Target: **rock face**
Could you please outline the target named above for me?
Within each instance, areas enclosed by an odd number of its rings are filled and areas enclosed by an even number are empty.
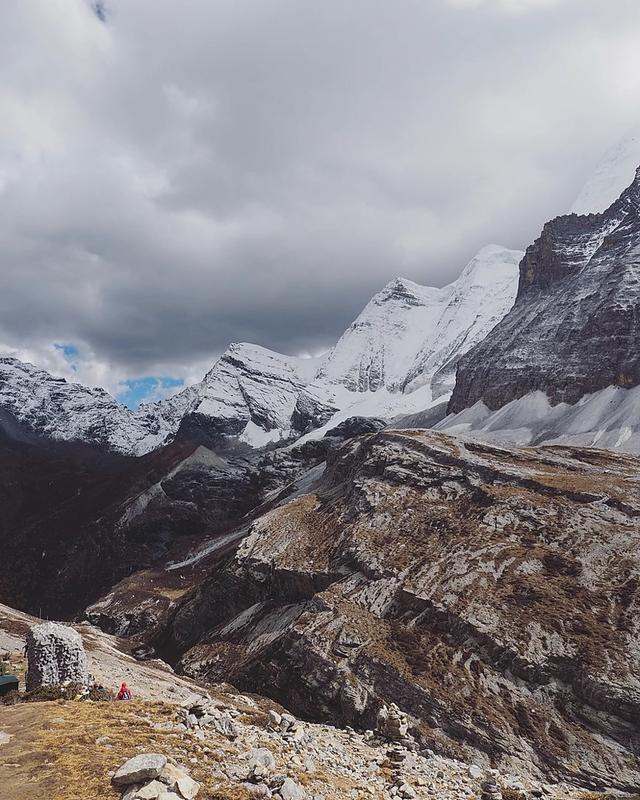
[[[631,387],[640,384],[640,320],[638,313],[640,296],[640,169],[633,183],[604,214],[560,217],[545,225],[541,236],[527,251],[520,265],[520,283],[514,307],[483,341],[461,359],[449,411],[458,412],[480,401],[493,410],[536,390],[544,392],[552,403],[575,403],[583,396],[611,386]]]
[[[349,441],[331,456],[326,473],[303,494],[255,519],[233,557],[221,563],[178,607],[169,627],[167,646],[184,655],[181,663],[186,672],[268,694],[308,718],[329,719],[363,728],[385,727],[383,707],[394,704],[393,736],[411,735],[421,747],[514,772],[632,790],[640,779],[635,755],[640,739],[640,658],[638,617],[640,560],[636,543],[640,532],[640,462],[632,457],[575,449],[551,448],[524,451],[459,442],[437,433],[385,431]]]
[[[57,623],[47,622],[32,627],[27,637],[27,649],[28,669],[26,677],[26,687],[28,691],[40,686],[57,685],[67,681],[80,684],[87,685],[89,681],[86,655],[80,634],[73,629]]]

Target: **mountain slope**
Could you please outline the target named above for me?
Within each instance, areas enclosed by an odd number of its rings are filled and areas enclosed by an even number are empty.
[[[507,404],[494,412],[480,401],[470,408],[449,415],[431,426],[436,430],[481,440],[520,446],[546,444],[560,444],[602,448],[640,455],[640,385],[629,389],[616,386],[609,387],[585,396],[574,404],[559,403],[553,406],[546,395],[539,391],[532,392]],[[408,427],[425,427],[420,419],[415,425],[409,417],[401,425]]]
[[[564,448],[519,450],[464,443],[437,433],[387,431],[349,441],[330,458],[325,474],[254,520],[233,556],[218,560],[205,580],[179,603],[162,646],[180,655],[186,673],[215,681],[226,680],[246,691],[264,692],[309,718],[335,720],[361,728],[373,728],[380,705],[395,702],[409,715],[411,731],[423,747],[500,769],[574,781],[587,786],[634,790],[640,778],[636,753],[640,737],[638,614],[639,460],[626,456]]]
[[[633,183],[607,211],[600,215],[560,217],[546,224],[539,239],[529,247],[521,264],[518,293],[514,307],[486,338],[461,360],[449,411],[458,412],[482,400],[490,409],[496,409],[537,389],[547,394],[551,402],[575,403],[582,397],[611,385],[629,387],[640,384],[640,169]]]

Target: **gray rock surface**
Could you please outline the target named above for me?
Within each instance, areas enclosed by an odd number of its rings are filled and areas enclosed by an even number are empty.
[[[127,786],[131,784],[141,783],[157,778],[167,763],[167,757],[161,754],[145,753],[131,758],[121,765],[112,778],[112,783],[116,786]]]
[[[89,679],[86,655],[81,637],[78,632],[68,626],[51,622],[46,622],[32,627],[29,632],[26,644],[28,664],[26,679],[27,691],[41,686],[61,684],[67,681],[86,685]]]
[[[553,402],[575,403],[583,396],[611,385],[628,387],[640,384],[640,319],[637,312],[640,299],[640,169],[633,183],[609,209],[601,214],[561,216],[546,224],[539,239],[529,247],[520,265],[519,289],[514,307],[483,341],[462,357],[459,363],[455,388],[448,408],[449,413],[461,411],[481,400],[492,410],[535,390],[544,391]]]
[[[638,558],[640,461],[631,457],[582,450],[497,448],[423,431],[385,431],[349,441],[330,460],[325,473],[303,494],[255,519],[233,557],[219,565],[177,609],[168,635],[188,674],[267,694],[302,717],[369,729],[393,744],[393,763],[410,763],[414,746],[513,772],[527,769],[537,776],[632,791],[640,777],[633,744],[639,735],[640,685],[635,668],[637,653]]]

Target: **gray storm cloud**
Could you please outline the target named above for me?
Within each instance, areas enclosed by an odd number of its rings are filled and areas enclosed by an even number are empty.
[[[287,352],[316,351],[330,345],[373,293],[397,274],[437,286],[452,280],[478,248],[489,242],[524,248],[548,218],[565,211],[601,152],[637,120],[640,95],[640,9],[636,0],[316,0],[113,0],[96,5],[82,0],[21,0],[0,9],[0,244],[3,284],[0,300],[0,344],[49,368],[53,342],[72,342],[84,353],[80,378],[110,387],[126,376],[168,373],[191,379],[231,341],[248,340]]]

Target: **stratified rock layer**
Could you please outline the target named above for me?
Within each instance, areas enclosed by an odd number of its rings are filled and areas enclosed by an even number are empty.
[[[172,622],[167,646],[184,653],[182,665],[188,672],[267,693],[308,717],[336,720],[372,729],[382,707],[395,701],[421,745],[483,764],[602,786],[635,787],[640,779],[635,753],[640,745],[640,625],[638,618],[640,559],[640,461],[630,457],[569,448],[504,449],[459,442],[437,433],[385,431],[348,442],[335,454],[316,488],[255,520],[232,560],[224,561],[180,606]]]
[[[78,632],[67,626],[50,622],[32,626],[28,634],[26,644],[28,664],[26,679],[27,690],[32,690],[40,686],[57,685],[67,681],[84,685],[89,683],[87,661],[81,636]]]
[[[627,387],[640,384],[640,169],[634,182],[605,213],[579,217],[574,215],[560,217],[546,224],[540,237],[527,251],[521,263],[518,294],[513,308],[485,339],[461,359],[449,412],[457,412],[481,400],[492,410],[535,390],[542,390],[554,402],[575,403],[583,396],[612,385]]]

